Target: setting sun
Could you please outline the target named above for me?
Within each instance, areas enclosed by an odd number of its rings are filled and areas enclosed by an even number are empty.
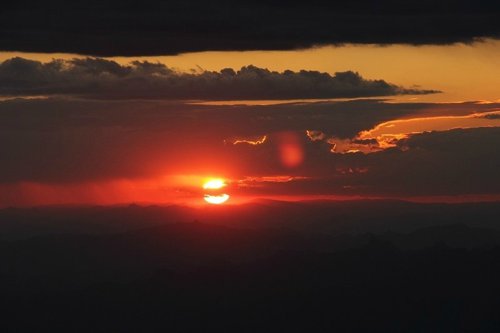
[[[209,180],[203,184],[203,188],[206,189],[219,189],[226,186],[226,184],[224,180],[222,179],[211,179]]]
[[[207,203],[214,204],[221,204],[226,202],[230,197],[228,194],[215,195],[210,195],[206,194],[204,197],[204,199]]]
[[[207,203],[214,204],[221,204],[226,202],[230,197],[228,194],[217,191],[227,186],[226,182],[223,179],[217,178],[213,179],[210,179],[203,184],[203,188],[209,192],[204,194],[204,199]]]

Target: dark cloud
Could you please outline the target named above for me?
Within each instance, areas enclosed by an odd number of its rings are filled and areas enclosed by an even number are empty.
[[[500,138],[500,128],[477,128],[473,129],[457,129],[441,132],[430,132],[414,135],[398,143],[398,147],[378,153],[366,155],[366,166],[371,172],[359,178],[359,185],[363,184],[368,187],[370,192],[374,193],[381,190],[391,194],[402,195],[434,195],[496,193],[500,193],[500,160],[497,150],[496,143]]]
[[[372,193],[376,192],[378,188],[384,188],[387,192],[398,195],[430,195],[496,193],[500,192],[500,176],[498,172],[500,161],[495,144],[500,138],[500,128],[476,128],[474,129],[457,129],[441,132],[430,132],[414,135],[398,143],[398,147],[390,150],[366,156],[372,176],[367,176],[365,180]]]
[[[495,120],[496,119],[500,119],[500,114],[496,113],[498,114],[488,114],[481,116],[487,119]]]
[[[378,144],[378,141],[375,139],[356,139],[352,140],[353,143],[363,145],[368,145],[372,144],[373,145]]]
[[[259,147],[261,151],[255,150],[244,152],[240,147],[238,153],[252,169],[263,174],[273,171],[295,175],[306,175],[311,177],[288,182],[270,183],[265,187],[244,189],[252,194],[307,195],[335,195],[381,197],[413,197],[494,194],[500,193],[500,160],[496,143],[500,138],[500,128],[476,128],[474,129],[458,129],[440,132],[431,132],[413,135],[399,143],[397,147],[369,154],[330,154],[330,147],[323,142],[304,141],[302,145],[306,156],[304,163],[292,170],[283,167],[277,158],[267,160],[275,165],[267,164],[259,168],[259,159],[265,149],[269,150],[268,156],[273,156],[273,141],[270,137],[268,147]]]
[[[332,76],[327,73],[303,70],[298,72],[287,70],[281,73],[253,66],[246,66],[237,71],[228,68],[217,72],[205,71],[197,73],[183,73],[175,71],[160,63],[134,61],[129,65],[121,65],[113,61],[97,58],[65,60],[54,60],[47,63],[21,58],[13,58],[0,63],[0,94],[10,96],[49,95],[73,95],[81,97],[103,99],[147,99],[212,100],[265,99],[299,99],[322,98],[383,96],[406,94],[426,94],[438,92],[433,90],[407,89],[388,83],[383,80],[368,80],[353,71],[339,72]]]
[[[344,1],[315,0],[311,1],[240,1],[218,0],[208,2],[199,0],[183,1],[86,1],[79,4],[72,4],[59,0],[40,2],[27,0],[4,3],[0,16],[0,45],[3,50],[46,52],[67,52],[102,56],[117,55],[152,55],[211,50],[280,50],[302,48],[316,45],[348,43],[375,43],[442,44],[458,42],[470,42],[477,38],[489,37],[497,39],[500,35],[499,19],[500,6],[498,1],[433,1],[429,0],[404,2],[391,0],[373,1],[366,0]]]

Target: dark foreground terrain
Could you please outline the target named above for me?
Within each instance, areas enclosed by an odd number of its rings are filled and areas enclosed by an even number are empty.
[[[500,203],[484,203],[448,205],[413,204],[402,202],[359,202],[320,202],[298,203],[262,202],[243,206],[194,209],[179,207],[112,207],[9,209],[0,210],[0,271],[2,332],[47,331],[82,332],[291,332],[499,332],[500,325]]]

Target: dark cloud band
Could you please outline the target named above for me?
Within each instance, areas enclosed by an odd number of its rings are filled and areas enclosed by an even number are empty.
[[[77,5],[58,0],[39,2],[26,0],[4,4],[0,16],[0,46],[2,50],[41,52],[65,52],[103,56],[120,55],[134,56],[143,55],[176,54],[184,52],[215,50],[287,50],[328,44],[361,43],[389,44],[394,43],[419,44],[445,44],[459,42],[470,42],[478,38],[498,38],[500,34],[499,16],[500,6],[499,1],[416,1],[370,0],[338,1],[315,0],[311,1],[230,1],[226,0],[204,1],[199,0],[183,1],[86,1]]]
[[[387,96],[406,94],[426,94],[439,92],[434,90],[406,89],[382,80],[368,80],[351,71],[337,73],[333,76],[327,73],[302,70],[298,72],[287,70],[281,73],[253,66],[246,66],[237,71],[228,68],[217,72],[206,71],[194,73],[183,73],[175,71],[163,64],[135,61],[128,65],[121,65],[115,62],[99,58],[91,58],[66,60],[54,60],[47,63],[19,58],[13,58],[0,63],[0,95],[9,96],[54,95],[70,95],[88,98],[105,99],[154,99],[177,100],[224,100],[259,99],[296,99]]]

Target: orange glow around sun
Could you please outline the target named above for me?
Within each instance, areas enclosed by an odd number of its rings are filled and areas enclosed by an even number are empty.
[[[222,179],[218,178],[214,178],[216,179],[211,179],[206,181],[203,185],[203,189],[210,191],[204,195],[204,199],[207,203],[214,204],[222,204],[228,201],[230,197],[227,193],[217,193],[217,191],[227,186],[226,182]]]

